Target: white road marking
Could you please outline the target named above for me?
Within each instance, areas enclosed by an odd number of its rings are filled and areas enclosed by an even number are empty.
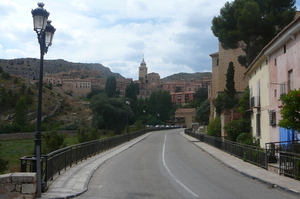
[[[163,148],[162,155],[162,160],[165,167],[168,172],[173,179],[175,181],[180,185],[187,191],[195,197],[200,197],[192,191],[187,187],[180,181],[178,180],[170,170],[166,164],[165,159],[165,153],[166,139],[168,132],[165,136]]]

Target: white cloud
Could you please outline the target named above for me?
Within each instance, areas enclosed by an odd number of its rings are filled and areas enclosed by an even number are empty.
[[[153,0],[149,1],[143,0],[84,0],[44,0],[44,8],[51,13],[49,17],[52,21],[52,25],[57,29],[52,45],[44,59],[63,59],[74,62],[100,63],[125,77],[138,79],[138,68],[144,56],[150,72],[157,72],[162,77],[181,72],[198,72],[211,70],[211,59],[208,55],[218,50],[218,42],[210,30],[212,17],[219,15],[220,10],[228,0]],[[0,57],[6,59],[25,57],[39,57],[39,46],[32,25],[31,9],[37,8],[37,1],[31,0],[20,0],[16,1],[6,0],[0,0],[0,15],[1,19],[0,28]]]

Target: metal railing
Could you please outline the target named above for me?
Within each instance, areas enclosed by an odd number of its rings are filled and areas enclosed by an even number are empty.
[[[43,191],[46,191],[48,187],[56,174],[60,175],[62,171],[81,161],[104,151],[112,148],[128,141],[128,137],[132,139],[136,138],[146,133],[153,131],[164,130],[174,128],[172,127],[160,128],[150,128],[128,134],[130,135],[125,134],[103,139],[91,141],[63,148],[52,152],[46,155],[43,155],[41,162],[42,173]],[[36,172],[36,158],[33,156],[25,156],[27,157],[20,158],[21,162],[21,172]]]
[[[219,138],[203,134],[195,133],[190,129],[185,129],[185,133],[193,137],[214,147],[226,152],[243,160],[263,168],[267,169],[268,165],[267,164],[267,156],[266,152],[262,149],[258,147],[243,144],[226,140],[224,139]]]
[[[279,169],[280,175],[284,175],[298,180],[300,179],[300,154],[293,153],[289,152],[280,151],[279,154]]]
[[[284,141],[280,142],[274,142],[266,143],[265,145],[265,149],[267,153],[269,163],[277,163],[279,159],[279,157],[280,151],[287,152],[298,153],[299,155],[300,151],[300,143],[297,142],[299,141]]]

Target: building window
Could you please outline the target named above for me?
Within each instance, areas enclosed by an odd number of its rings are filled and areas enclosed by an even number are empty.
[[[259,113],[257,114],[256,115],[256,133],[257,137],[260,137],[261,135],[261,114]]]
[[[284,54],[286,53],[286,45],[283,46]]]
[[[288,91],[292,90],[293,88],[293,70],[289,70],[291,71],[288,71]]]
[[[252,88],[250,88],[250,92],[249,97],[250,97],[249,102],[250,108],[253,108],[254,104],[254,99],[253,95]]]
[[[257,95],[256,106],[260,106],[260,81],[258,81],[257,84]]]
[[[277,59],[275,59],[274,62],[275,62],[275,66],[277,66]]]
[[[271,110],[270,112],[269,110],[269,118],[270,126],[276,126],[276,114],[275,110]]]
[[[286,83],[281,83],[280,86],[280,95],[286,94]]]
[[[187,94],[185,94],[185,101],[188,101],[189,99],[189,95]]]

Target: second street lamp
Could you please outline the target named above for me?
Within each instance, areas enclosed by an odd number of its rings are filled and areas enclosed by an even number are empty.
[[[48,16],[51,14],[42,7],[44,7],[44,3],[38,3],[39,7],[31,11],[33,19],[34,29],[37,33],[38,41],[40,45],[40,72],[39,76],[38,95],[38,104],[37,119],[37,123],[35,137],[35,143],[34,154],[36,158],[36,162],[37,184],[37,197],[41,197],[42,178],[41,157],[41,144],[42,140],[41,131],[41,125],[42,103],[42,97],[43,75],[43,70],[44,54],[46,54],[48,50],[48,47],[52,45],[53,36],[56,29],[51,25],[51,21],[48,21]]]

